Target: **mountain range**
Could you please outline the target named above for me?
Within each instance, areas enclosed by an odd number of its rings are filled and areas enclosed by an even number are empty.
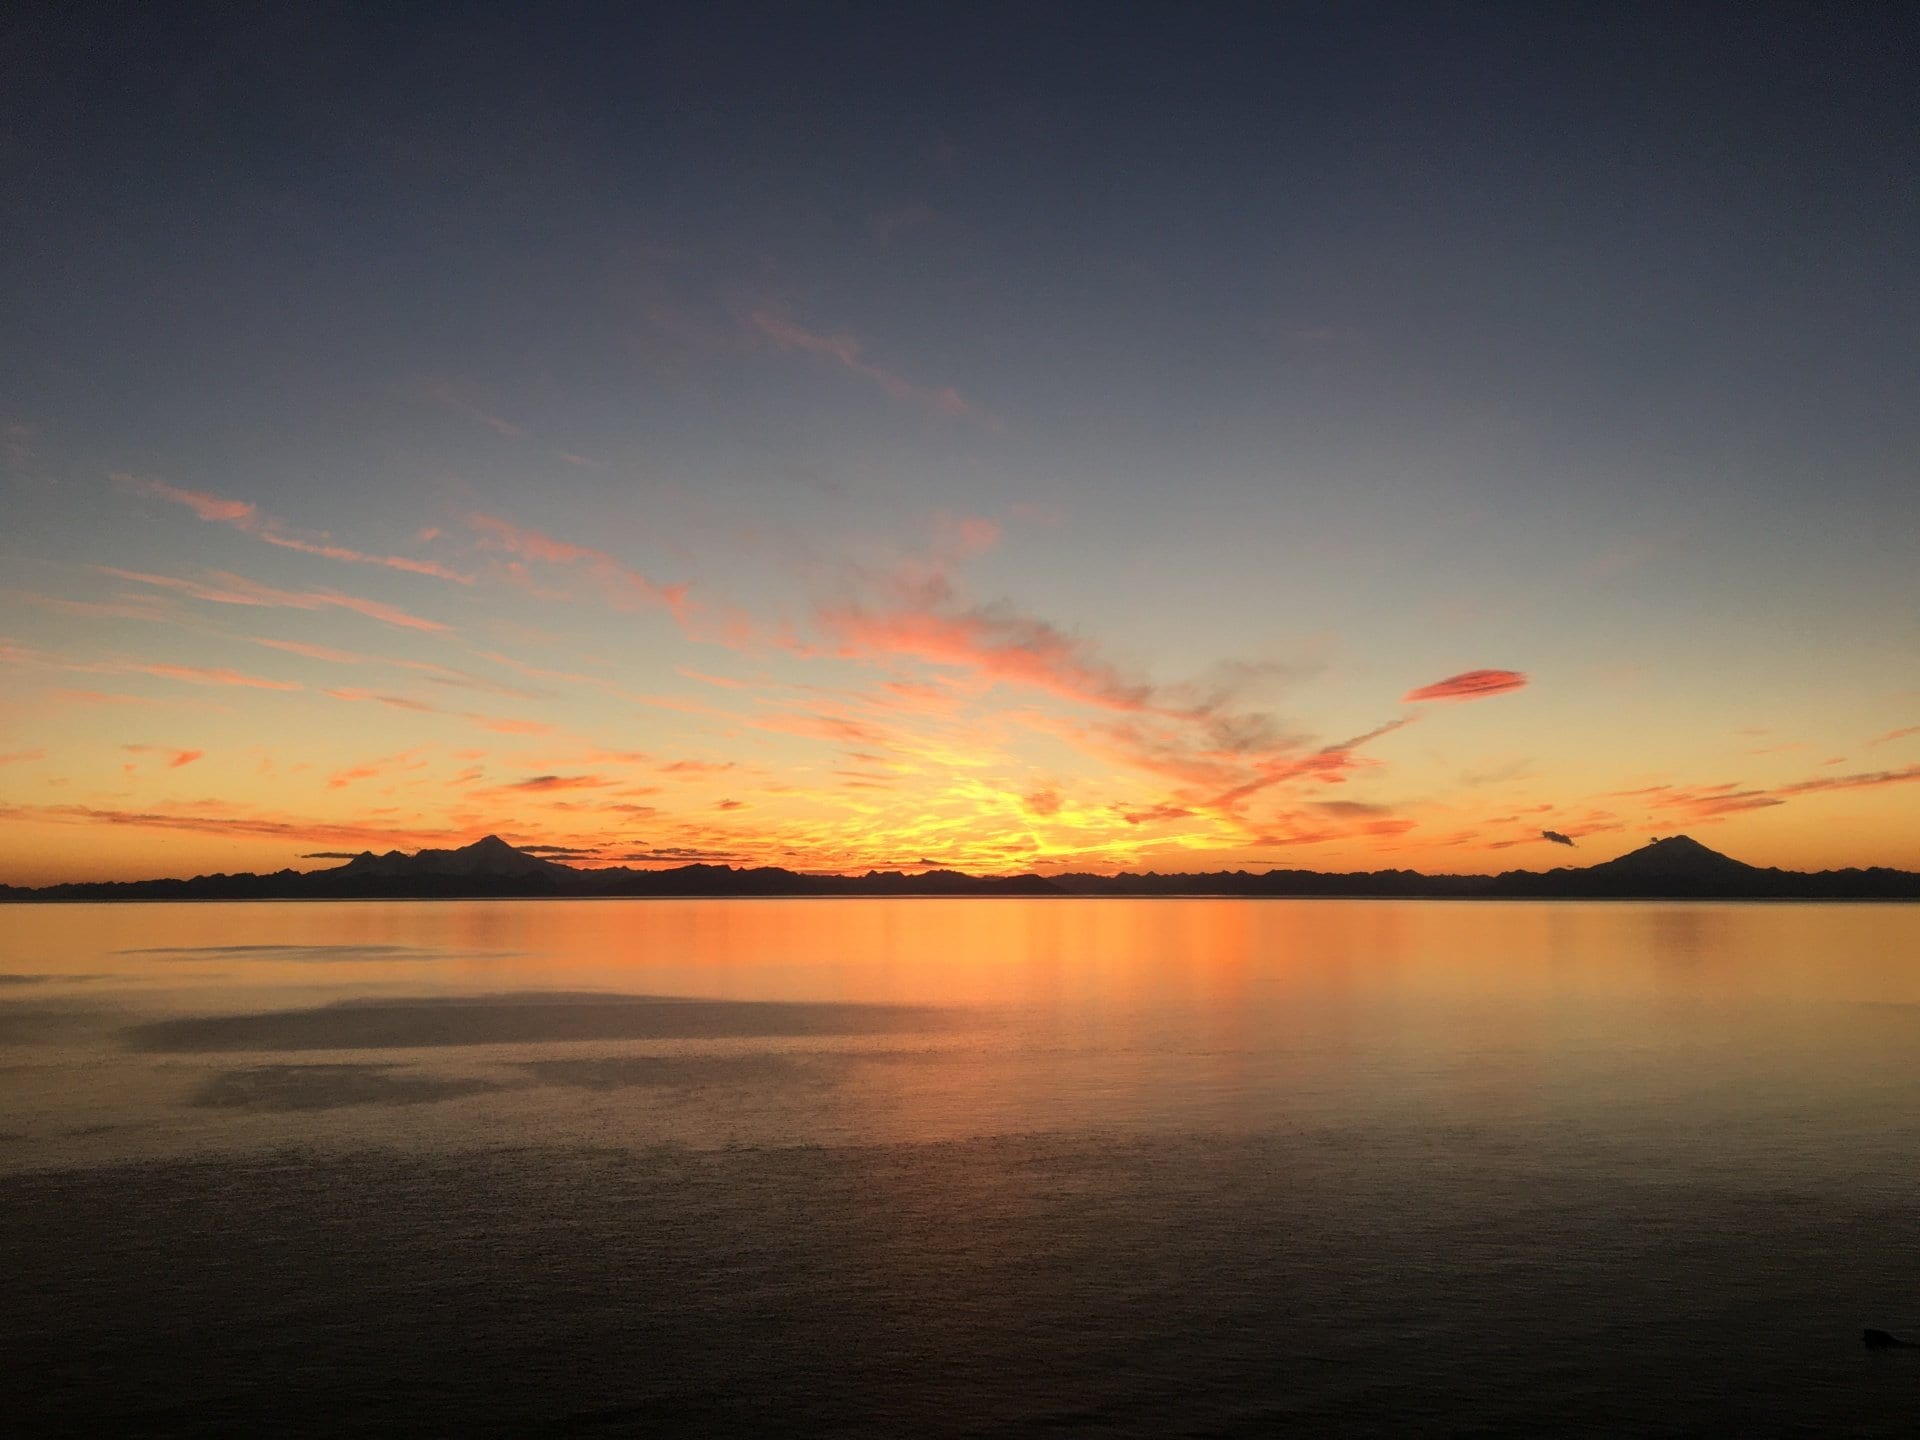
[[[205,875],[189,879],[68,883],[35,888],[0,886],[0,901],[36,901],[683,896],[1211,896],[1361,898],[1629,899],[1634,898],[1882,900],[1920,900],[1920,873],[1883,868],[1798,872],[1749,866],[1682,835],[1660,839],[1608,862],[1543,871],[1513,870],[1491,875],[1428,875],[1417,871],[1327,872],[1296,870],[977,876],[939,868],[916,873],[871,870],[862,875],[807,874],[782,868],[692,864],[670,869],[579,868],[529,853],[491,835],[462,848],[360,854],[336,867],[321,870]]]

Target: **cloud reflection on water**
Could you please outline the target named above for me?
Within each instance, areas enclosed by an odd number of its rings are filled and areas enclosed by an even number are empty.
[[[482,996],[349,1000],[318,1007],[235,1015],[199,1016],[148,1022],[123,1031],[128,1050],[145,1053],[371,1049],[628,1040],[761,1038],[915,1033],[946,1028],[954,1022],[953,1011],[923,1006],[787,1001],[737,1001],[587,992],[534,991]]]
[[[843,1051],[839,1052],[641,1055],[557,1059],[523,1063],[520,1068],[545,1084],[586,1090],[609,1091],[632,1088],[682,1089],[742,1085],[807,1083],[826,1086],[838,1084],[857,1066],[923,1060],[940,1054],[936,1051]]]
[[[305,962],[368,961],[411,961],[505,959],[518,957],[519,951],[455,952],[436,948],[394,944],[259,944],[153,947],[116,950],[116,955],[174,960],[187,959],[233,959],[237,958]]]
[[[192,1096],[190,1104],[202,1108],[272,1112],[324,1110],[362,1105],[408,1105],[432,1102],[506,1088],[502,1083],[475,1076],[434,1076],[389,1064],[268,1065],[230,1070],[216,1074]]]

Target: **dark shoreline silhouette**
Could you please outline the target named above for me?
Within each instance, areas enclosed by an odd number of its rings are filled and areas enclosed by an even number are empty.
[[[362,854],[333,869],[118,882],[73,882],[37,888],[0,886],[0,902],[145,900],[898,896],[1225,896],[1303,898],[1920,900],[1920,873],[1883,868],[1798,872],[1746,865],[1683,836],[1663,838],[1619,858],[1586,867],[1480,875],[1429,875],[1407,869],[1345,873],[1290,869],[1180,873],[973,876],[950,870],[869,871],[862,875],[811,875],[781,868],[691,864],[670,869],[581,869],[533,855],[490,836],[460,849]]]

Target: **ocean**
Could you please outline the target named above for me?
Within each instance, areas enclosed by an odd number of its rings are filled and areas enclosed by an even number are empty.
[[[1866,1351],[1863,1326],[1920,1336],[1920,906],[1043,899],[19,905],[0,909],[0,1410],[7,1434],[572,1435],[1912,1435],[1920,1424],[1920,1350]]]

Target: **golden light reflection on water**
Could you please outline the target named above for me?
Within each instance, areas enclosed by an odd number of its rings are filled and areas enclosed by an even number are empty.
[[[299,1143],[707,1145],[923,1141],[1041,1130],[1369,1125],[1549,1129],[1642,1155],[1714,1156],[1743,1125],[1787,1124],[1793,1145],[1864,1136],[1869,1110],[1905,1080],[1920,1022],[1920,910],[1899,906],[1565,905],[1190,900],[691,901],[35,906],[6,911],[0,1032],[10,1070],[5,1161],[38,1164],[82,1153]],[[715,1001],[662,1012],[579,992]],[[208,1033],[192,1016],[282,1015]],[[1825,1140],[1805,1131],[1824,1110]]]

